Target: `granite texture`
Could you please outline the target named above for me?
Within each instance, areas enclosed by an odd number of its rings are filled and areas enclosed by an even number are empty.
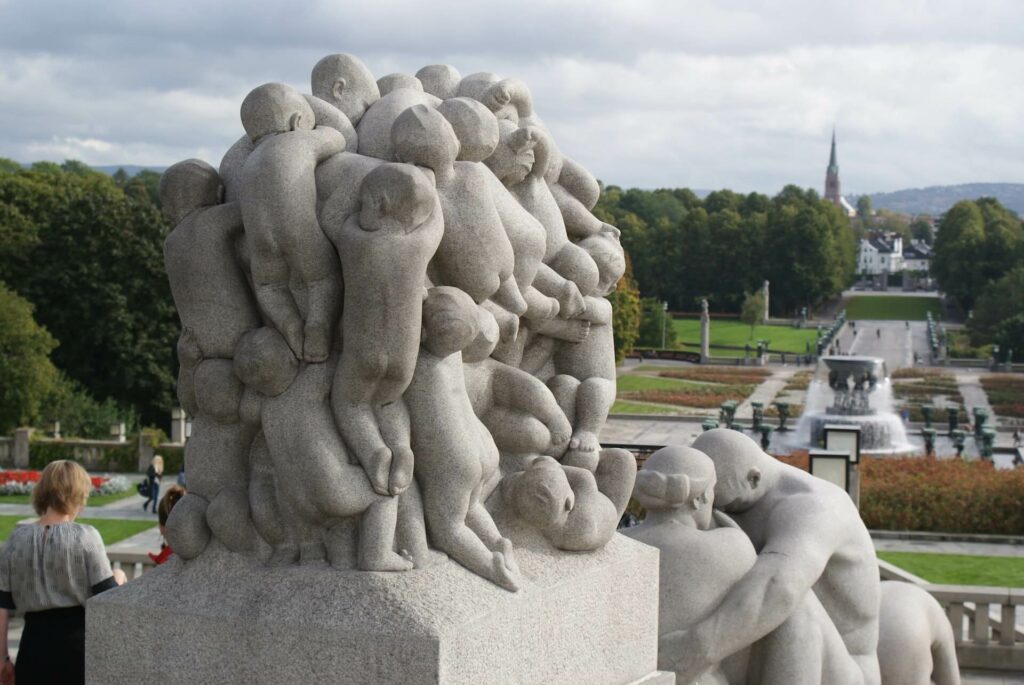
[[[937,600],[921,587],[900,581],[886,581],[881,583],[881,605],[879,646],[878,653],[883,683],[887,685],[916,685],[920,683],[933,683],[937,685],[960,685],[961,681],[953,632],[944,610]]]
[[[524,579],[519,593],[509,593],[451,563],[399,574],[340,572],[322,567],[270,568],[217,548],[187,564],[177,558],[132,583],[94,598],[87,605],[87,682],[93,685],[165,683],[465,683],[480,684],[671,683],[665,673],[655,679],[658,551],[617,535],[599,552],[583,555],[561,555],[527,529],[512,530]],[[124,635],[131,635],[133,649],[124,649]]]
[[[633,682],[654,676],[656,576],[649,551],[614,536],[637,476],[635,458],[625,450],[603,449],[597,439],[616,392],[609,295],[626,267],[618,231],[591,214],[601,188],[591,175],[559,151],[523,82],[482,71],[465,77],[446,64],[376,78],[357,57],[337,52],[313,66],[309,95],[281,82],[258,85],[240,104],[243,131],[215,168],[196,159],[171,166],[161,182],[162,207],[174,226],[165,248],[168,276],[181,318],[179,400],[194,422],[184,455],[189,493],[169,516],[166,538],[180,560],[99,603],[89,620],[118,620],[152,636],[154,661],[200,664],[181,678],[196,682],[314,682],[350,678],[347,682]],[[90,642],[90,661],[100,682],[147,679],[152,668],[106,656],[104,629]]]

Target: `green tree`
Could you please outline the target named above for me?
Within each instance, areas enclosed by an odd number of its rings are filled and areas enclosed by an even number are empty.
[[[641,306],[639,292],[633,279],[631,264],[627,254],[626,271],[608,298],[612,305],[613,317],[612,322],[616,362],[621,362],[633,349],[639,334],[639,330],[641,315]]]
[[[749,338],[753,341],[755,327],[760,324],[764,323],[764,315],[765,301],[762,291],[756,291],[747,295],[743,302],[740,314],[740,320],[750,327],[750,334]]]
[[[48,425],[55,421],[60,421],[62,436],[95,439],[108,439],[111,426],[117,423],[125,423],[129,431],[133,432],[139,428],[139,420],[137,412],[132,407],[121,405],[109,398],[99,401],[93,398],[82,386],[61,373],[51,391],[43,399],[39,417]]]
[[[935,240],[931,269],[942,290],[954,298],[964,310],[970,310],[986,287],[999,279],[1024,258],[1024,230],[1021,221],[992,198],[983,198],[976,201],[962,201],[953,206],[941,220]]]
[[[642,310],[637,344],[642,347],[646,347],[670,349],[675,346],[676,336],[671,317],[664,308],[663,302],[653,298],[642,298],[641,303]]]
[[[872,214],[872,204],[870,196],[866,195],[862,195],[858,197],[856,204],[856,211],[857,217],[863,221],[869,221]]]
[[[934,237],[932,226],[927,217],[917,217],[911,222],[910,227],[911,236],[913,240],[922,241],[930,246],[933,243]]]
[[[1003,277],[986,287],[977,299],[972,317],[968,324],[972,345],[998,344],[1002,349],[1012,348],[1022,353],[1018,358],[1024,357],[1024,336],[1020,336],[1021,331],[1020,322],[1024,320],[1024,266],[1019,266],[1006,273]]]
[[[40,407],[47,394],[51,392],[58,373],[48,357],[57,343],[45,328],[38,325],[33,318],[33,307],[28,301],[16,294],[0,282],[0,433],[5,434],[17,426],[30,424],[38,418]]]
[[[37,320],[63,343],[53,353],[53,362],[93,396],[138,408],[145,423],[163,422],[174,403],[174,348],[179,328],[163,267],[162,243],[170,227],[152,204],[130,199],[108,176],[70,165],[71,172],[51,163],[37,163],[29,170],[0,174],[0,206],[9,205],[37,229],[37,241],[18,255],[0,260],[0,271],[16,291],[35,305]]]

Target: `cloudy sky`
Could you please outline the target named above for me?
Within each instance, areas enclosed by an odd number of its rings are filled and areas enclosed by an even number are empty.
[[[787,183],[822,187],[832,126],[836,125],[844,193],[980,181],[1024,183],[1024,3],[1020,0],[706,0],[452,1],[446,0],[308,0],[304,2],[99,0],[0,0],[0,155],[21,161],[79,159],[91,164],[166,165],[190,156],[216,163],[241,132],[237,109],[247,90],[266,81],[283,81],[307,91],[310,67],[326,53],[349,52],[360,56],[377,76],[446,61],[466,74],[484,70],[521,78],[531,87],[537,108],[563,149],[606,182],[625,186],[721,188],[773,193]]]

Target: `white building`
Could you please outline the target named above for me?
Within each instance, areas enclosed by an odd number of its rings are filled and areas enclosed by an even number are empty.
[[[860,243],[857,272],[862,275],[869,276],[877,276],[901,273],[905,268],[903,253],[903,240],[901,236],[892,234],[876,234],[866,239],[862,239]]]
[[[931,247],[922,241],[918,240],[914,240],[903,249],[903,260],[905,270],[909,272],[920,272],[927,273],[930,267]]]

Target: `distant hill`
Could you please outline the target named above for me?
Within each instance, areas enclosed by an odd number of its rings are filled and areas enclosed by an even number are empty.
[[[895,192],[870,194],[873,209],[886,209],[894,212],[913,215],[920,214],[940,215],[945,212],[957,202],[963,200],[971,200],[983,197],[994,197],[1002,204],[1019,215],[1024,215],[1024,184],[1016,183],[973,183],[967,184],[900,190]],[[855,205],[857,196],[849,196],[849,201]]]

